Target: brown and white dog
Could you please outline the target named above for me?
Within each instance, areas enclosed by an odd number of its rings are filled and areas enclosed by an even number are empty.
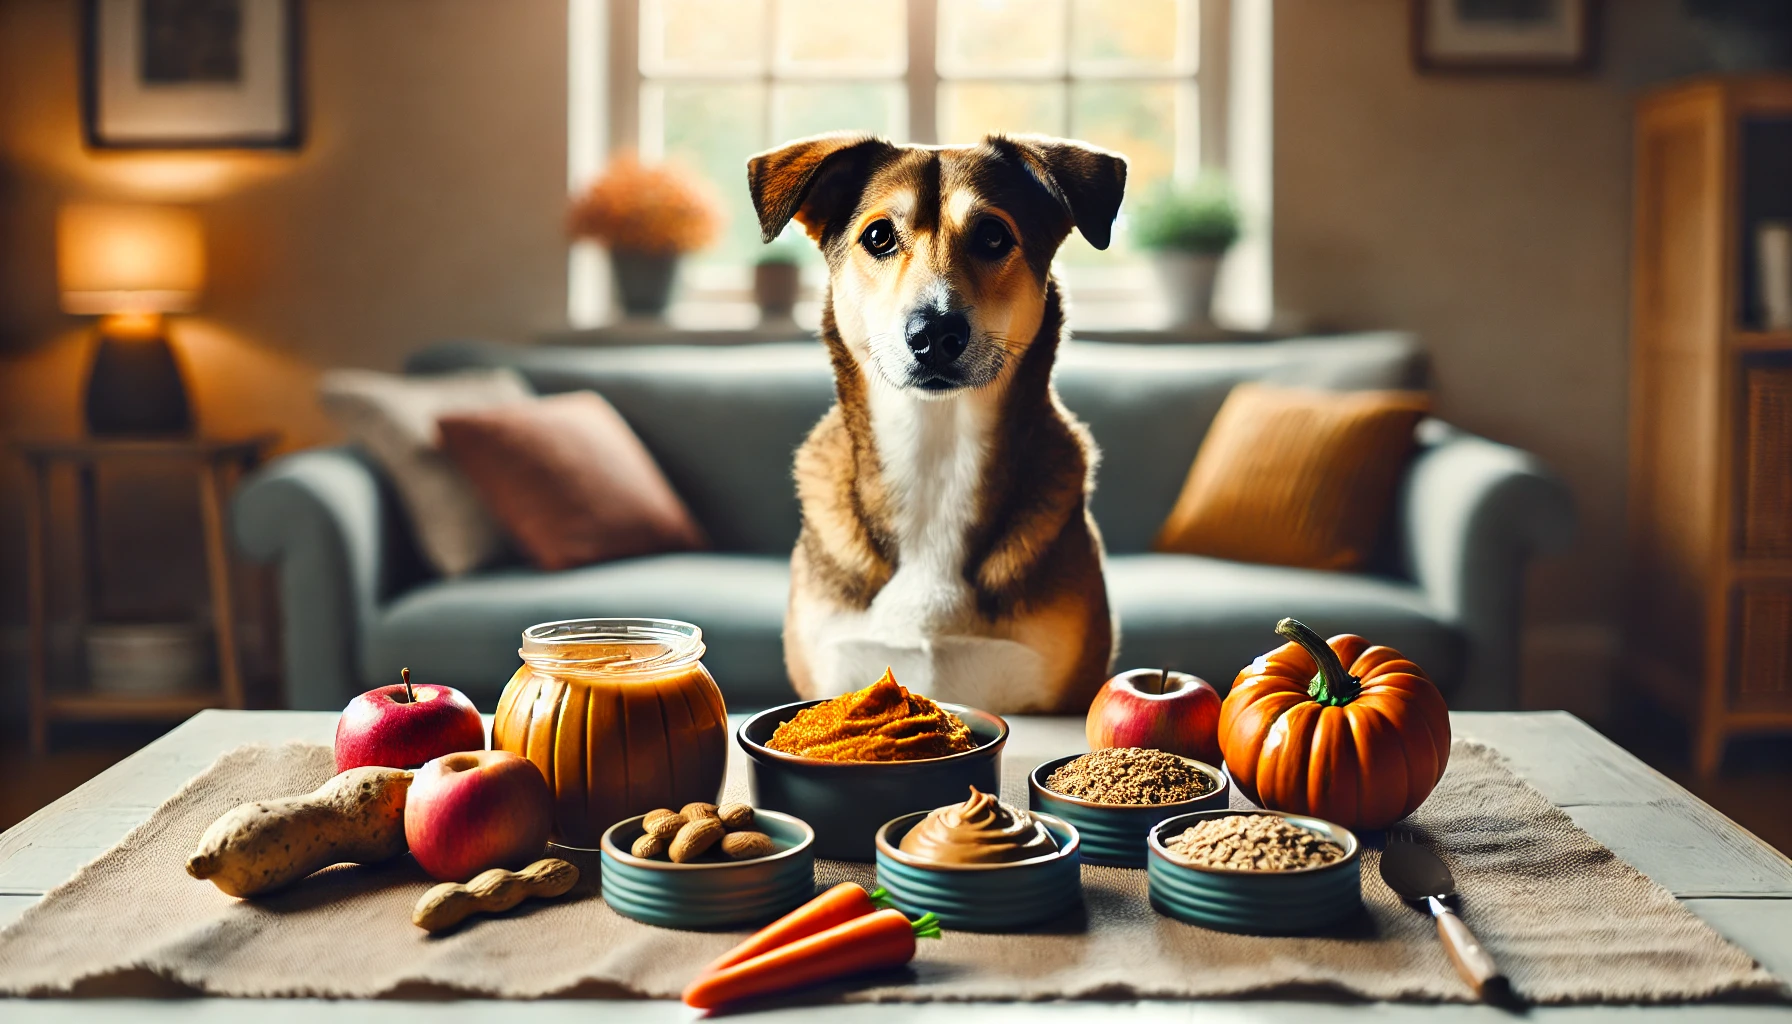
[[[866,135],[834,134],[796,141],[749,160],[749,183],[765,239],[775,238],[794,217],[826,255],[830,281],[820,330],[835,372],[837,401],[797,452],[795,473],[804,522],[794,555],[784,639],[787,668],[799,695],[827,697],[868,685],[889,665],[899,681],[933,697],[999,712],[1082,711],[1107,675],[1116,641],[1103,578],[1102,542],[1087,507],[1097,453],[1086,430],[1059,402],[1050,377],[1063,326],[1063,297],[1049,265],[1073,226],[1098,248],[1106,248],[1124,190],[1126,163],[1121,156],[1065,139],[993,136],[967,147],[898,146]]]

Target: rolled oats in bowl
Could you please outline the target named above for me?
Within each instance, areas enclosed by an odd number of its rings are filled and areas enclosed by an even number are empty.
[[[1075,758],[1056,769],[1045,781],[1046,787],[1057,793],[1097,803],[1124,805],[1150,805],[1180,803],[1203,796],[1216,788],[1215,781],[1184,759],[1159,750],[1125,747],[1103,749]]]
[[[1191,866],[1246,871],[1288,871],[1327,866],[1344,858],[1345,852],[1338,844],[1315,832],[1273,815],[1234,814],[1205,820],[1187,828],[1177,835],[1163,838],[1163,846],[1173,857]]]

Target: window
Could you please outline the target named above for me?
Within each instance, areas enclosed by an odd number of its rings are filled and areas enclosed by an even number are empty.
[[[837,129],[868,130],[900,142],[968,143],[994,131],[1035,132],[1079,138],[1123,152],[1130,159],[1129,195],[1136,196],[1171,179],[1187,180],[1224,156],[1225,93],[1223,72],[1228,0],[608,0],[573,0],[573,185],[595,173],[600,149],[637,148],[645,158],[677,160],[709,180],[730,216],[723,240],[686,264],[685,305],[735,308],[719,320],[751,323],[747,272],[762,244],[743,175],[746,157],[786,139]],[[1136,311],[1152,297],[1153,277],[1121,229],[1108,252],[1096,252],[1077,235],[1067,242],[1057,264],[1078,297],[1079,320],[1104,305]],[[607,73],[587,73],[587,102],[580,103],[580,52],[607,56]]]

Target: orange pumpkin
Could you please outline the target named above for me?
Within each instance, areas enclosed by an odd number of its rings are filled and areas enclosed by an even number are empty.
[[[1450,729],[1446,702],[1421,669],[1392,648],[1370,645],[1361,637],[1345,633],[1326,641],[1294,619],[1282,619],[1275,631],[1291,641],[1263,656],[1240,673],[1222,705],[1217,733],[1228,769],[1243,792],[1265,808],[1313,815],[1354,828],[1382,829],[1412,812],[1431,793],[1446,767],[1450,749]]]

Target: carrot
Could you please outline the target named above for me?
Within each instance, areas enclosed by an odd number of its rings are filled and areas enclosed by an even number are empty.
[[[865,916],[887,905],[883,888],[868,893],[857,883],[843,882],[833,887],[764,928],[705,968],[701,974],[716,972],[857,917]]]
[[[917,937],[938,937],[938,920],[931,912],[912,922],[898,910],[886,909],[852,919],[713,973],[705,973],[690,984],[682,995],[685,1003],[696,1008],[709,1009],[746,999],[770,995],[863,972],[889,969],[908,963],[915,954]]]

